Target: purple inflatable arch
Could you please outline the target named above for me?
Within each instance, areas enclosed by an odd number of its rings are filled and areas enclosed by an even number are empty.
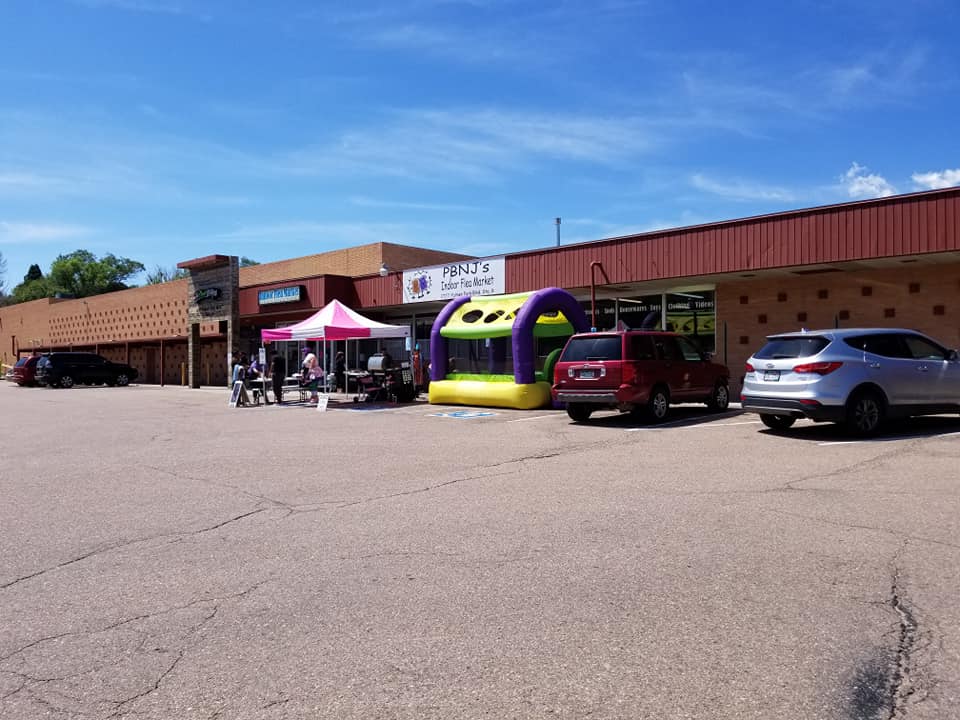
[[[512,344],[515,382],[521,385],[535,382],[535,358],[534,327],[538,319],[544,312],[561,311],[577,332],[587,332],[590,326],[587,317],[579,303],[570,293],[560,288],[550,287],[532,293],[522,305],[513,325]],[[471,296],[462,296],[450,301],[439,314],[431,330],[431,381],[445,380],[448,351],[447,339],[441,335],[441,329],[449,320],[458,308],[470,300]]]

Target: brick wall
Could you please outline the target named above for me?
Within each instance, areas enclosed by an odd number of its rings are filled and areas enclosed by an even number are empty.
[[[725,321],[728,329],[727,348],[734,393],[739,393],[740,381],[747,358],[762,345],[767,335],[804,328],[812,329],[833,328],[837,320],[841,327],[904,327],[924,332],[950,348],[960,348],[960,264],[930,266],[907,264],[899,268],[800,276],[789,275],[717,284],[717,349],[719,359],[723,356],[722,326]]]
[[[354,277],[377,273],[383,263],[396,270],[444,263],[468,257],[458,254],[380,242],[249,267],[240,268],[240,287],[246,287],[267,283],[279,282],[319,275],[338,275]]]

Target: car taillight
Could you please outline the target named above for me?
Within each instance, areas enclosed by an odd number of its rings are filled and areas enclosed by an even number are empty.
[[[818,362],[798,365],[793,368],[793,372],[800,374],[811,373],[818,374],[822,376],[833,372],[842,366],[843,362]]]
[[[748,362],[745,367],[745,371],[748,373],[754,372],[755,370],[754,366]]]
[[[630,384],[636,382],[636,366],[630,362],[623,362],[621,370],[621,384]]]

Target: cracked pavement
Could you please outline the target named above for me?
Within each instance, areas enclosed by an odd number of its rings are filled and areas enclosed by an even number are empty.
[[[229,409],[226,391],[144,387],[57,391],[0,384],[0,497],[0,718],[591,718],[939,719],[960,716],[960,532],[960,418],[930,418],[893,431],[874,442],[843,444],[835,428],[802,423],[780,436],[732,415],[706,417],[700,409],[677,408],[678,425],[651,428],[622,417],[573,426],[562,412],[532,416],[507,410],[472,420],[446,420],[421,403],[377,413],[279,408]]]

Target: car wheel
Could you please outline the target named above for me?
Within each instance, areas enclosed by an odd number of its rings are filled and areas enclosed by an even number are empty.
[[[592,414],[593,410],[589,405],[582,403],[567,403],[566,410],[568,415],[574,422],[586,422]]]
[[[845,427],[853,434],[860,437],[867,437],[877,434],[884,420],[885,408],[883,399],[876,391],[865,390],[856,393],[847,402]]]
[[[63,388],[68,389],[73,387],[75,383],[73,378],[69,375],[62,375],[59,380],[58,386]]]
[[[661,386],[657,386],[652,390],[647,406],[647,414],[653,422],[661,422],[666,418],[669,412],[669,397],[667,391]]]
[[[727,410],[729,406],[729,389],[727,385],[723,383],[718,383],[714,389],[710,397],[707,401],[708,408],[717,412],[722,412]]]
[[[126,373],[122,373],[117,375],[115,380],[115,384],[124,387],[129,385],[129,377]]]
[[[760,418],[764,425],[773,430],[785,430],[793,426],[796,420],[795,418],[787,416],[765,414],[761,414]]]

